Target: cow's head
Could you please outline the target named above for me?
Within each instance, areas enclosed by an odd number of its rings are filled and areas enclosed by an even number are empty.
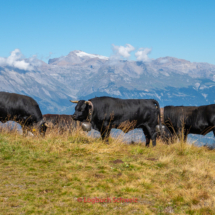
[[[156,127],[156,131],[157,133],[160,137],[163,142],[168,143],[171,139],[173,136],[173,134],[172,134],[167,126],[163,125],[160,127],[160,125],[157,125]]]
[[[40,120],[37,124],[36,122],[33,126],[33,130],[32,128],[33,133],[38,132],[39,132],[40,135],[45,136],[46,131],[48,126],[47,127],[47,123],[43,120],[45,119]]]
[[[75,108],[75,112],[72,116],[72,117],[74,120],[78,120],[82,122],[83,121],[87,120],[91,116],[93,107],[91,106],[93,106],[91,102],[89,101],[82,100],[78,101],[73,101],[69,100],[72,101],[70,102],[77,103],[76,107]]]

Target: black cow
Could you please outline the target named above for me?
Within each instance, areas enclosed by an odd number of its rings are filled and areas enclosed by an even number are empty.
[[[28,130],[32,130],[36,129],[39,133],[44,135],[46,131],[47,126],[46,128],[45,122],[43,119],[41,111],[38,104],[37,103],[33,98],[23,95],[21,95],[13,93],[4,92],[0,92],[0,121],[4,123],[5,122],[11,120],[20,123],[22,127],[24,133]]]
[[[182,138],[180,134],[183,128],[184,137],[184,141],[186,141],[189,133],[194,134],[198,134],[205,135],[211,131],[213,131],[213,132],[215,136],[215,104],[211,104],[213,105],[197,106],[165,106],[163,110],[164,110],[162,115],[162,111],[161,114],[162,122],[165,126],[164,130],[167,131],[162,134],[168,134],[163,138],[171,139],[175,133],[180,139]]]
[[[73,119],[71,115],[67,115],[49,114],[44,114],[43,117],[45,121],[46,122],[48,127],[53,128],[57,128],[60,133],[67,131],[71,131],[79,125],[80,123],[74,120]]]
[[[121,99],[109,97],[96,97],[87,101],[83,100],[70,102],[77,103],[73,117],[74,120],[84,121],[87,120],[91,122],[93,128],[99,131],[103,140],[105,139],[108,143],[108,138],[110,134],[111,128],[117,128],[127,132],[130,130],[137,128],[142,128],[146,138],[146,146],[149,146],[150,138],[154,147],[156,144],[156,131],[155,131],[160,115],[159,104],[156,100],[150,99]]]

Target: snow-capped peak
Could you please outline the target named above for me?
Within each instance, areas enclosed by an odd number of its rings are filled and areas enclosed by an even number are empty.
[[[82,57],[97,58],[104,60],[108,60],[109,58],[105,56],[98,55],[94,54],[89,54],[85,52],[81,51],[77,51],[75,52],[77,56]]]

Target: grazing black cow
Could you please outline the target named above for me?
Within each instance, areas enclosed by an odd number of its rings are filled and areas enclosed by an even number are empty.
[[[180,139],[182,138],[180,134],[183,128],[184,138],[185,142],[189,133],[194,134],[198,134],[205,135],[211,131],[213,131],[213,132],[215,136],[215,104],[211,104],[213,105],[197,106],[165,106],[163,110],[163,114],[161,111],[161,116],[162,122],[165,126],[165,131],[167,131],[162,134],[166,133],[168,135],[164,138],[170,139],[175,133]]]
[[[48,126],[48,127],[53,128],[57,128],[60,133],[67,131],[71,132],[71,131],[79,125],[79,122],[78,122],[74,120],[73,119],[71,115],[67,115],[49,114],[45,114],[44,116],[43,114],[43,119],[44,119]]]
[[[70,102],[77,103],[73,117],[74,120],[84,121],[87,120],[91,122],[93,128],[99,131],[103,140],[105,139],[108,143],[108,138],[110,134],[111,128],[117,128],[127,132],[130,130],[137,128],[142,128],[146,138],[146,146],[149,146],[150,138],[154,147],[156,144],[156,131],[155,131],[160,115],[159,104],[156,100],[150,99],[121,99],[109,97],[96,97],[87,101],[83,100]]]
[[[24,132],[28,130],[32,130],[36,129],[39,133],[44,135],[46,131],[47,126],[46,128],[45,122],[43,119],[41,111],[38,104],[37,103],[33,98],[23,95],[21,95],[13,93],[4,92],[0,92],[0,121],[4,123],[5,122],[11,120],[20,123]]]

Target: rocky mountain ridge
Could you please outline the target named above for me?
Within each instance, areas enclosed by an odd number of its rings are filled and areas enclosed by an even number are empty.
[[[88,99],[97,96],[111,96],[121,98],[153,98],[159,101],[161,106],[168,105],[201,105],[210,104],[215,102],[214,94],[215,88],[215,65],[204,63],[194,63],[181,59],[170,57],[159,58],[154,60],[150,60],[146,62],[140,61],[121,60],[116,58],[87,53],[82,51],[73,51],[66,56],[50,59],[48,64],[35,58],[16,59],[17,62],[12,64],[7,63],[8,59],[0,58],[0,91],[14,92],[31,96],[36,99],[41,107],[43,113],[73,113],[74,106],[68,101],[71,99]],[[24,68],[15,66],[20,65],[26,63]]]

